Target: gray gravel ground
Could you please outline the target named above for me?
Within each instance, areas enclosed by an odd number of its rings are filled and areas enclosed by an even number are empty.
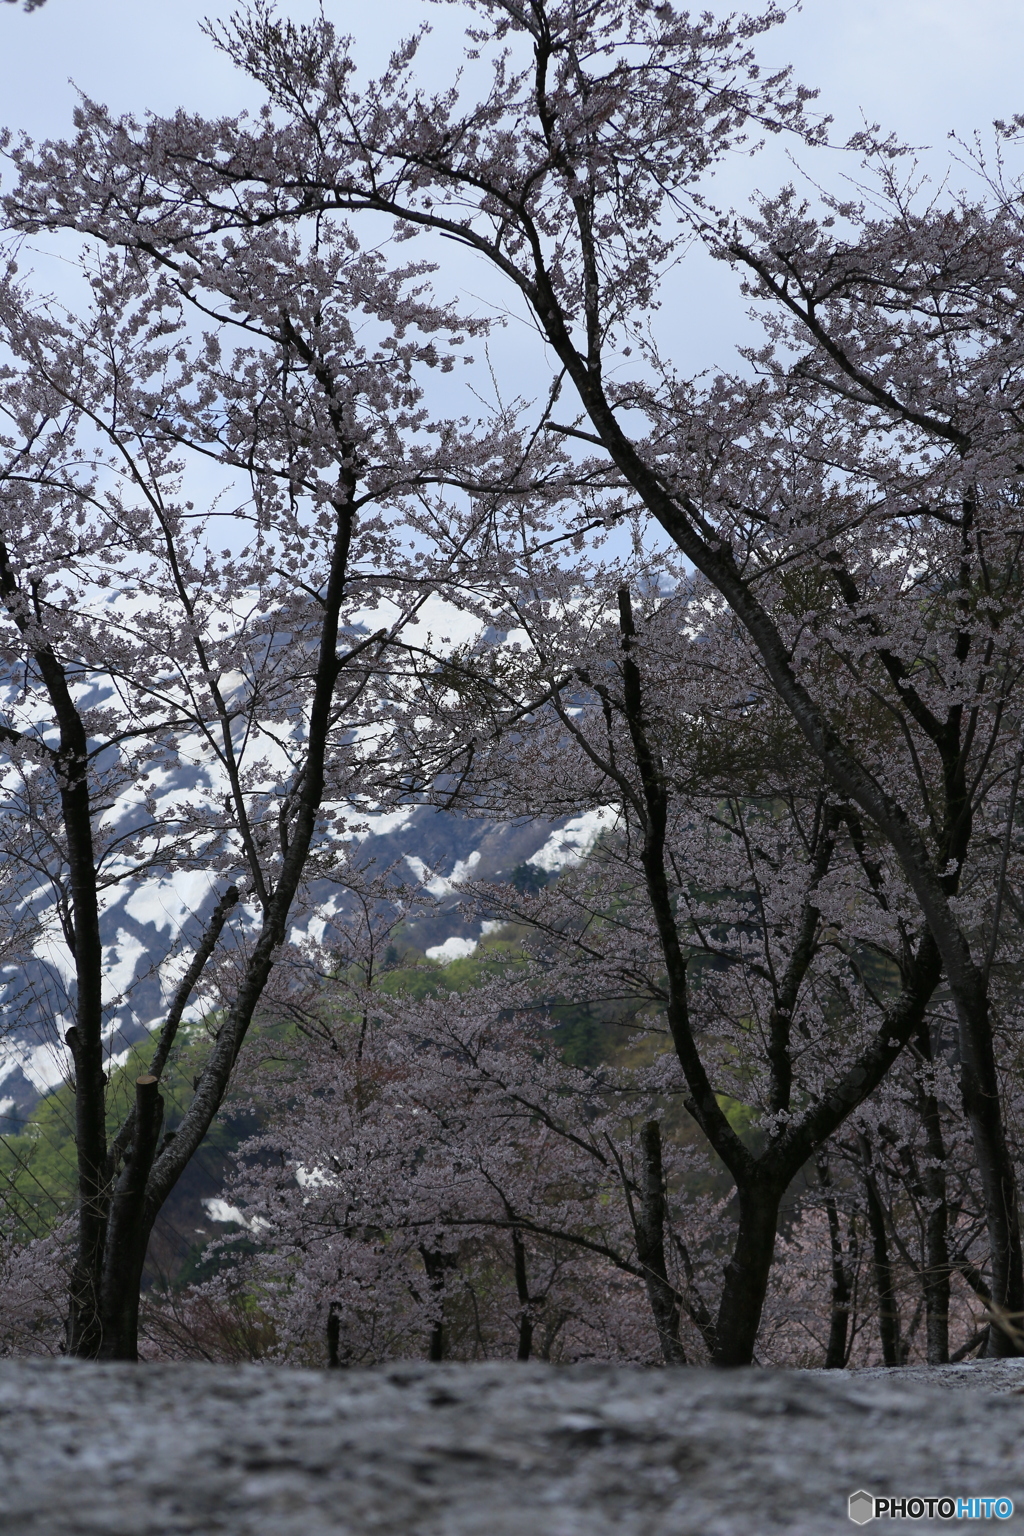
[[[842,1373],[651,1371],[596,1366],[554,1369],[539,1365],[413,1366],[343,1373],[190,1366],[101,1366],[55,1361],[0,1361],[0,1531],[6,1536],[375,1536],[763,1536],[821,1536],[858,1530],[847,1518],[847,1496],[860,1487],[879,1495],[1012,1497],[1019,1513],[1005,1521],[884,1521],[862,1529],[1024,1530],[1024,1362],[989,1362],[941,1369]]]

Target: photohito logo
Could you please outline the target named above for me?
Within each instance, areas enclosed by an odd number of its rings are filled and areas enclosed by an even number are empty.
[[[1013,1501],[1007,1497],[980,1496],[951,1498],[926,1497],[876,1497],[864,1490],[859,1490],[849,1496],[849,1519],[860,1526],[876,1518],[964,1520],[994,1519],[1005,1520],[1012,1516],[1014,1508]]]

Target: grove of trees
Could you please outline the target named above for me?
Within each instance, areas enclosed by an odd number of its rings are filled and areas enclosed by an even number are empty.
[[[994,152],[961,163],[967,191],[928,187],[901,146],[867,131],[847,147],[859,186],[844,200],[782,187],[737,213],[715,205],[715,164],[768,133],[809,154],[829,133],[806,89],[757,67],[758,40],[780,14],[717,21],[644,0],[451,0],[468,25],[465,67],[434,90],[419,76],[416,38],[367,82],[329,19],[299,27],[259,0],[212,34],[266,97],[255,117],[119,119],[83,100],[69,142],[12,147],[4,206],[9,258],[0,296],[0,621],[3,627],[3,886],[9,954],[38,943],[42,890],[66,956],[77,1197],[45,1232],[26,1230],[24,1168],[11,1177],[3,1276],[8,1348],[63,1348],[91,1358],[272,1356],[341,1366],[408,1354],[818,1364],[1016,1354],[1024,1348],[1019,1176],[1024,1093],[1018,996],[1024,920],[1022,645],[1024,418],[1024,204],[1010,165],[1022,122],[997,126]],[[601,814],[591,852],[556,877],[461,883],[461,901],[488,937],[462,971],[416,962],[401,936],[421,893],[371,859],[360,818],[421,803],[494,822]],[[203,930],[162,962],[166,1007],[148,1056],[114,1062],[99,916],[112,888],[171,876],[195,879]],[[153,1221],[231,1101],[257,1115],[225,1190],[237,1230],[186,1283],[140,1290]],[[751,309],[751,340],[730,374],[682,377],[658,321],[687,302],[680,252],[696,239],[731,269]],[[535,339],[536,387],[468,415],[459,379],[494,369],[485,322],[438,298],[450,251],[483,262]],[[76,251],[74,299],[40,296],[18,272],[27,241]],[[160,1086],[186,1060],[188,1101],[167,1117]]]

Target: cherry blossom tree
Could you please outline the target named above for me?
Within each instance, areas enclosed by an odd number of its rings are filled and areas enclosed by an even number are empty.
[[[772,699],[788,721],[788,751],[809,754],[808,793],[787,834],[801,878],[780,966],[768,966],[761,1095],[779,1161],[754,1159],[727,1119],[687,1021],[690,930],[680,937],[682,879],[672,870],[666,734],[652,723],[646,654],[623,605],[610,738],[630,766],[625,775],[572,713],[565,657],[541,679],[563,731],[634,819],[646,902],[667,976],[666,1010],[698,1124],[742,1175],[740,1234],[719,1314],[718,1359],[751,1359],[783,1190],[794,1172],[864,1099],[915,1035],[942,971],[956,1007],[960,1086],[984,1203],[993,1314],[1024,1314],[1024,1263],[993,992],[1016,892],[1015,814],[1021,764],[1018,695],[1019,368],[1016,315],[1021,265],[1017,189],[993,205],[950,199],[920,208],[885,166],[894,147],[861,135],[855,148],[882,158],[881,212],[851,203],[808,210],[789,192],[763,202],[748,221],[716,214],[705,177],[725,150],[762,131],[820,138],[789,75],[759,75],[751,45],[780,13],[719,23],[631,0],[465,0],[471,26],[466,75],[439,93],[418,88],[415,39],[397,50],[382,77],[361,87],[349,46],[324,19],[302,28],[258,3],[215,33],[222,48],[267,91],[261,117],[212,125],[184,114],[139,124],[83,102],[72,143],[15,152],[22,179],[5,204],[16,227],[74,229],[187,270],[192,245],[375,215],[403,239],[430,230],[486,259],[533,319],[555,362],[542,428],[579,451],[577,477],[588,493],[561,521],[573,534],[591,530],[598,507],[612,521],[631,515],[659,528],[697,576],[702,628],[732,629],[724,675],[740,677],[759,709]],[[746,372],[697,387],[682,381],[651,338],[650,312],[675,279],[674,256],[695,233],[742,269],[767,318],[768,345],[750,350]],[[863,943],[880,944],[899,986],[878,992],[861,973],[847,1078],[794,1078],[794,1000],[825,960],[819,891],[848,863],[862,884],[853,907],[885,932],[851,937],[845,965]],[[486,705],[505,731],[539,707],[535,689],[510,700],[503,678],[491,676]],[[553,766],[547,805],[570,800],[581,776]],[[994,1353],[1015,1349],[1013,1329],[992,1329]],[[727,955],[724,977],[754,974]],[[599,678],[575,679],[599,701]]]
[[[0,1355],[57,1355],[62,1348],[74,1237],[67,1222],[59,1223],[52,1231],[33,1224],[26,1227],[24,1212],[11,1202],[0,1215],[0,1285],[4,1299],[2,1323],[0,1327]]]
[[[459,996],[444,989],[416,1001],[363,993],[356,1014],[329,1004],[332,988],[307,1015],[302,1039],[278,1050],[259,1090],[271,1127],[241,1149],[242,1170],[227,1188],[256,1254],[219,1273],[206,1295],[243,1284],[275,1320],[279,1351],[293,1357],[344,1365],[423,1351],[429,1357],[616,1358],[677,1363],[705,1355],[711,1324],[698,1279],[714,1203],[687,1194],[687,1153],[661,1138],[657,1097],[642,1075],[611,1068],[568,1068],[531,1003],[538,982],[503,976]]]
[[[2,444],[0,558],[4,683],[4,822],[17,895],[34,897],[72,980],[67,1046],[74,1080],[79,1197],[66,1346],[73,1355],[134,1359],[140,1277],[152,1223],[215,1118],[268,979],[287,948],[308,880],[329,877],[346,820],[405,784],[393,757],[389,719],[404,708],[399,643],[409,622],[473,547],[475,513],[436,494],[458,452],[456,428],[429,419],[420,402],[420,371],[450,364],[443,339],[459,340],[455,317],[425,302],[413,273],[392,273],[348,240],[326,236],[311,247],[274,233],[191,254],[169,271],[91,248],[79,269],[86,300],[77,317],[29,293],[10,262],[0,294]],[[99,924],[112,890],[180,872],[206,878],[206,928],[167,958],[164,1018],[120,1129],[107,1134],[110,986]],[[160,1080],[194,998],[214,1006],[190,1101],[177,1124],[164,1128]],[[197,510],[184,485],[201,461],[224,467],[228,486]]]
[[[613,623],[596,571],[581,589],[569,587],[564,626],[548,580],[541,602],[527,573],[505,623],[532,641],[532,657],[519,642],[524,691],[547,701],[514,734],[475,738],[473,769],[464,789],[477,802],[552,814],[566,797],[612,814],[604,840],[585,862],[531,899],[504,885],[476,891],[490,913],[530,924],[552,948],[553,990],[567,997],[633,998],[661,1016],[674,1056],[674,1074],[666,1079],[736,1183],[737,1219],[714,1332],[714,1357],[724,1363],[753,1352],[783,1199],[802,1168],[878,1086],[922,1023],[941,965],[897,866],[867,843],[857,811],[822,785],[820,767],[758,684],[756,670],[727,613],[710,616],[702,585],[684,585],[675,597],[652,585],[641,616],[624,586]],[[728,1104],[747,1106],[758,1128],[756,1149],[729,1114]]]
[[[861,209],[831,209],[833,218],[851,215],[857,227],[841,239],[786,193],[728,241],[728,254],[750,271],[752,286],[774,303],[770,344],[757,358],[788,407],[797,399],[818,427],[813,441],[867,514],[855,537],[826,542],[832,530],[819,524],[819,552],[837,600],[827,640],[862,699],[878,698],[904,739],[902,785],[890,798],[909,824],[927,829],[927,841],[914,856],[902,832],[889,831],[940,946],[958,1012],[961,1089],[985,1193],[995,1304],[1015,1313],[1024,1307],[1015,1173],[1005,1130],[992,1016],[991,972],[997,954],[1019,780],[1019,638],[1014,597],[1019,584],[1014,341],[1001,319],[1019,271],[1018,231],[1003,211],[969,205],[916,210],[908,189],[886,170],[887,218],[870,220]],[[817,245],[806,261],[793,245],[814,223]],[[912,873],[927,852],[938,890]],[[881,539],[890,554],[881,570],[876,559]]]

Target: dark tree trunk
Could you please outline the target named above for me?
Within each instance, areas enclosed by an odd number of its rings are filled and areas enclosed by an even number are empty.
[[[847,1363],[851,1302],[851,1277],[845,1261],[838,1209],[834,1194],[827,1158],[823,1154],[817,1161],[819,1179],[825,1194],[825,1207],[829,1230],[831,1267],[830,1325],[824,1365],[824,1369],[844,1369]]]
[[[516,1360],[526,1362],[531,1357],[534,1329],[533,1303],[529,1293],[525,1246],[518,1230],[513,1229],[512,1234],[515,1280],[520,1309]]]
[[[339,620],[354,522],[354,457],[340,478],[348,496],[337,503],[330,573],[323,602],[304,765],[296,777],[287,838],[282,827],[282,864],[275,890],[265,899],[262,926],[236,995],[196,1084],[193,1099],[174,1133],[158,1145],[163,1106],[157,1087],[185,1007],[239,893],[232,886],[221,900],[170,1009],[153,1060],[153,1073],[138,1079],[135,1104],[108,1153],[106,1138],[106,1080],[103,1061],[101,944],[85,731],[60,664],[49,649],[34,652],[60,727],[61,745],[51,758],[60,787],[71,874],[74,952],[78,992],[75,1025],[66,1033],[75,1068],[76,1132],[79,1185],[79,1242],[70,1286],[67,1353],[85,1358],[136,1361],[138,1354],[139,1289],[149,1238],[156,1216],[204,1139],[222,1103],[236,1061],[287,929],[287,920],[304,871],[323,795],[325,767],[337,683],[344,662],[338,656]],[[19,600],[5,549],[0,540],[0,596],[16,614]],[[229,740],[231,729],[228,712],[219,701]],[[238,803],[239,820],[245,822],[244,805]],[[443,1334],[431,1348],[443,1349]]]
[[[618,591],[624,717],[630,734],[641,791],[624,789],[644,828],[641,860],[648,897],[658,933],[667,977],[667,1021],[689,1091],[685,1105],[736,1182],[740,1218],[735,1249],[727,1267],[711,1357],[719,1365],[751,1363],[773,1256],[780,1200],[797,1172],[877,1086],[918,1026],[942,970],[939,950],[931,931],[923,932],[916,953],[907,961],[901,992],[884,1016],[876,1036],[830,1092],[773,1139],[759,1157],[750,1151],[729,1122],[706,1071],[689,1017],[687,962],[666,868],[668,793],[662,762],[648,734],[641,673],[636,658],[637,637],[629,589]],[[772,1010],[769,1054],[772,1110],[790,1115],[792,1081],[791,1028],[802,984],[814,956],[819,915],[813,900],[816,887],[829,866],[840,817],[823,803],[818,842],[814,852],[799,933]],[[609,777],[621,783],[617,768],[609,764]],[[562,720],[571,731],[572,720],[562,711]]]
[[[920,1085],[920,1112],[925,1135],[926,1166],[920,1175],[925,1203],[925,1265],[923,1285],[926,1311],[926,1356],[928,1365],[941,1365],[949,1362],[949,1315],[951,1288],[951,1270],[948,1243],[949,1217],[945,1165],[946,1157],[939,1105],[929,1086]],[[930,1067],[933,1057],[930,1030],[926,1021],[922,1021],[917,1037],[918,1049],[924,1063]]]
[[[455,1255],[421,1245],[420,1250],[431,1296],[435,1307],[435,1316],[431,1326],[428,1342],[428,1360],[433,1363],[441,1363],[445,1357],[447,1341],[444,1313],[445,1276],[456,1265]]]
[[[868,1227],[872,1243],[873,1268],[878,1301],[878,1319],[884,1366],[895,1367],[903,1363],[900,1344],[900,1323],[885,1221],[884,1209],[874,1174],[870,1144],[864,1134],[858,1134],[866,1199]]]
[[[101,1284],[101,1310],[103,1334],[97,1358],[109,1360],[138,1360],[138,1322],[141,1281],[150,1231],[144,1212],[146,1184],[157,1149],[163,1118],[164,1105],[156,1076],[146,1075],[137,1078],[132,1140],[124,1155],[124,1167],[111,1198]]]
[[[686,1356],[679,1336],[680,1320],[680,1296],[668,1279],[665,1252],[665,1235],[667,1206],[663,1167],[660,1125],[656,1119],[643,1124],[640,1135],[640,1181],[639,1202],[633,1218],[638,1258],[643,1275],[664,1361],[668,1365],[686,1365]]]
[[[970,1126],[983,1193],[989,1242],[994,1321],[989,1333],[985,1354],[996,1357],[1014,1356],[1022,1352],[1013,1334],[1024,1318],[1024,1271],[1015,1170],[1005,1134],[986,989],[979,975],[976,985],[954,992],[960,1024],[961,1090],[964,1110]],[[999,1327],[999,1317],[1007,1314],[1011,1328]]]
[[[725,1281],[719,1309],[716,1331],[717,1344],[712,1363],[722,1366],[746,1365],[752,1362],[775,1248],[779,1207],[784,1190],[763,1179],[754,1178],[739,1185],[739,1226],[733,1253],[725,1269]]]
[[[74,1063],[75,1099],[75,1133],[78,1180],[78,1247],[71,1281],[66,1336],[68,1353],[95,1356],[102,1346],[101,1275],[106,1238],[109,1167],[107,1150],[102,991],[102,953],[90,783],[88,777],[89,745],[83,721],[74,702],[64,668],[48,644],[33,653],[59,725],[59,749],[48,758],[59,786],[62,818],[67,842],[72,908],[70,942],[76,969],[75,1023],[64,1036]],[[5,543],[0,540],[0,591],[13,618],[24,630],[26,617]]]
[[[334,1303],[329,1310],[326,1328],[327,1359],[328,1369],[342,1369],[342,1361],[340,1353],[340,1338],[341,1324],[340,1315]]]

